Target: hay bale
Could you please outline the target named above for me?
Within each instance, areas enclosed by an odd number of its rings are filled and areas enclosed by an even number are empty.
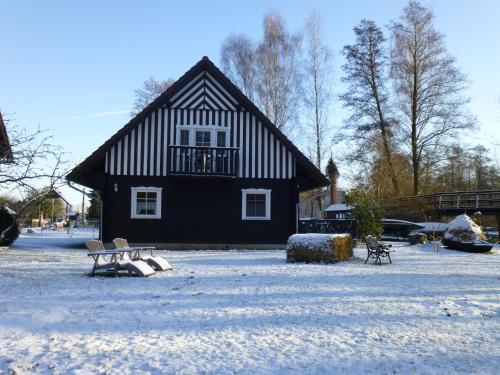
[[[340,260],[346,260],[352,257],[353,253],[352,248],[352,240],[350,234],[295,234],[289,237],[287,245],[287,262],[328,263],[336,262]]]
[[[422,244],[426,244],[428,240],[428,238],[426,234],[422,233],[413,233],[408,235],[408,240],[410,244],[411,245]]]

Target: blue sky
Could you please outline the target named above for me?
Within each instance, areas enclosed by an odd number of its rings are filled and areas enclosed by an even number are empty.
[[[16,122],[30,128],[40,127],[53,129],[55,141],[71,153],[75,164],[83,159],[128,121],[134,92],[150,76],[158,78],[179,77],[205,54],[218,64],[221,43],[230,33],[244,33],[255,39],[260,39],[262,18],[267,9],[275,9],[282,14],[290,30],[300,30],[307,15],[314,10],[323,15],[326,43],[335,51],[334,89],[337,94],[343,90],[340,84],[341,47],[353,41],[352,27],[363,18],[373,19],[380,25],[386,25],[400,13],[407,1],[210,1],[9,1],[0,0],[0,110],[14,116]],[[448,51],[457,58],[459,67],[468,75],[471,85],[467,92],[472,100],[470,107],[480,122],[481,130],[467,136],[487,146],[500,141],[500,77],[498,70],[500,63],[500,0],[423,0],[434,10],[436,27],[445,34]],[[345,115],[337,101],[332,107],[331,121],[337,126]],[[76,202],[77,195],[67,190],[66,195]]]

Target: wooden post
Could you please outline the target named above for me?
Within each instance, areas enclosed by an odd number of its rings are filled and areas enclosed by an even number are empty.
[[[497,229],[497,231],[500,232],[500,215],[498,212],[496,215]],[[498,238],[497,242],[500,242],[500,236],[499,239]]]

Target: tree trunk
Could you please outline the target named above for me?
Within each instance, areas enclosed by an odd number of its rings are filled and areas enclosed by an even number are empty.
[[[417,99],[418,91],[418,72],[416,50],[416,43],[417,45],[416,34],[415,37],[415,49],[412,54],[413,62],[413,77],[411,99],[411,135],[412,157],[413,181],[413,194],[418,196],[419,192],[419,158],[417,142],[417,111],[418,97]]]
[[[376,102],[379,119],[380,127],[383,143],[384,154],[386,159],[389,170],[390,176],[392,182],[394,193],[398,197],[400,193],[399,186],[392,160],[392,153],[390,144],[387,133],[385,120],[381,106],[379,94],[376,81],[374,68],[375,64],[371,64],[370,73],[371,71],[372,88],[372,92]]]

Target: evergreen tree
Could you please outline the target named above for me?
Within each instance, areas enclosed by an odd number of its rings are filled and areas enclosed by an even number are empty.
[[[93,190],[91,194],[91,197],[89,205],[87,210],[86,215],[89,220],[99,220],[100,218],[100,195],[98,191],[94,190]]]
[[[352,206],[352,217],[357,220],[357,237],[363,239],[368,235],[380,237],[382,230],[382,220],[384,212],[382,208],[376,199],[374,194],[367,190],[361,189],[353,189],[346,194],[345,201],[348,204]]]

